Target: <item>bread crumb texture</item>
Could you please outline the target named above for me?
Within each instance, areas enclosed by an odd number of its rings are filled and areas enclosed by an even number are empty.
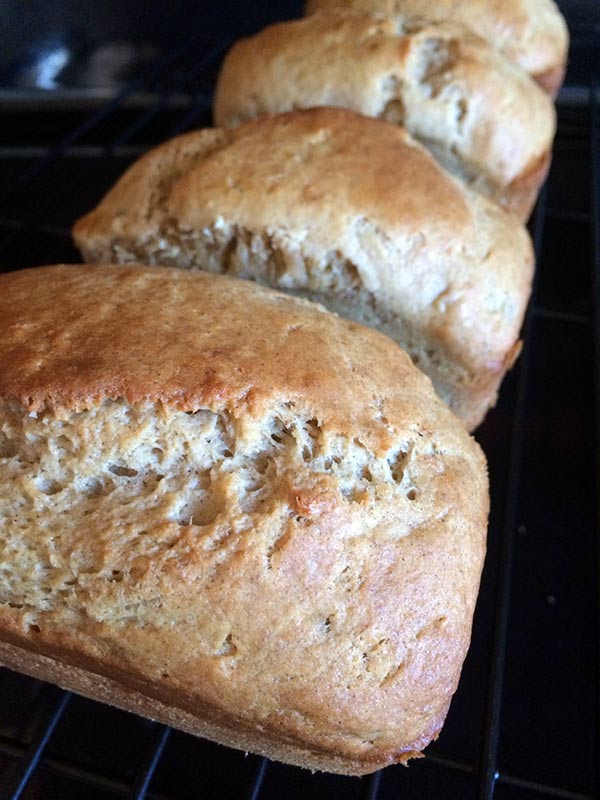
[[[0,277],[0,629],[3,640],[77,670],[82,668],[206,722],[200,731],[220,731],[215,739],[307,766],[360,774],[419,753],[441,727],[465,657],[483,556],[488,502],[485,463],[480,450],[401,351],[381,335],[339,319],[312,305],[237,281],[168,270],[63,267],[15,273]],[[150,387],[137,348],[141,343],[161,382]],[[97,310],[84,314],[87,297]],[[21,366],[10,369],[18,352]]]

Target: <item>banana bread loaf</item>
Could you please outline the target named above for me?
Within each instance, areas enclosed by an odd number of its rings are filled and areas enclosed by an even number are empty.
[[[484,549],[488,502],[486,468],[481,451],[403,352],[383,335],[334,316],[316,305],[242,281],[200,273],[142,267],[58,266],[0,275],[0,663],[232,746],[311,768],[357,775],[417,755],[441,729],[467,650]]]
[[[340,314],[383,331],[397,341],[432,380],[437,392],[472,429],[494,402],[501,379],[517,355],[519,332],[531,286],[533,255],[527,232],[517,219],[447,175],[432,158],[399,127],[340,109],[323,108],[258,118],[232,131],[218,129],[193,132],[160,146],[133,165],[95,210],[77,222],[73,235],[86,260],[94,262],[139,262],[205,269],[253,279],[320,302]]]

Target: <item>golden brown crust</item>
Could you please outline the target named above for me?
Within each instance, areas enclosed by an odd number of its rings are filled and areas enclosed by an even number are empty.
[[[392,365],[397,382],[414,381],[417,374],[406,354],[377,332],[341,320],[313,304],[276,293],[253,284],[200,273],[127,266],[123,269],[64,265],[18,271],[0,276],[2,311],[0,322],[0,397],[15,399],[30,411],[87,408],[106,399],[124,398],[130,403],[153,401],[187,411],[201,407],[251,410],[256,413],[276,396],[291,402],[315,391],[315,401],[326,405],[329,423],[342,431],[349,418],[364,431],[377,431],[371,420],[369,387],[374,380],[384,385]],[[351,386],[344,385],[349,363],[354,377]],[[348,360],[341,365],[337,347],[343,348]],[[251,319],[260,320],[260,330],[250,330]],[[368,365],[361,363],[366,350],[371,353]],[[323,347],[328,340],[337,346]]]
[[[546,0],[307,0],[306,11],[311,14],[321,9],[343,8],[350,10],[373,11],[393,15],[421,16],[430,20],[448,20],[464,24],[489,41],[502,52],[504,56],[530,74],[552,95],[556,94],[561,84],[567,57],[569,38],[565,22],[555,2]]]
[[[175,705],[170,705],[160,698],[161,690],[151,693],[138,691],[120,680],[118,676],[112,677],[98,674],[93,668],[87,670],[64,661],[64,655],[53,657],[32,651],[25,642],[20,646],[0,641],[0,664],[8,668],[57,685],[64,689],[162,723],[190,734],[209,739],[223,745],[240,749],[314,771],[326,771],[349,775],[362,775],[388,766],[392,763],[405,763],[412,758],[419,758],[422,754],[417,751],[398,753],[393,760],[373,761],[367,765],[364,761],[355,761],[333,753],[322,754],[317,751],[290,745],[255,730],[250,732],[228,726],[222,721],[209,720],[185,711]],[[428,742],[436,738],[437,732],[426,738]]]
[[[517,340],[531,284],[533,257],[527,233],[517,220],[447,175],[401,128],[340,109],[319,109],[258,118],[230,132],[198,131],[173,140],[141,158],[112,189],[96,209],[75,223],[74,237],[86,260],[155,263],[229,272],[314,298],[341,314],[379,328],[400,342],[432,379],[440,395],[471,428],[476,427],[493,401],[504,372],[505,356]],[[140,210],[136,197],[156,198]]]
[[[304,19],[276,24],[247,39],[239,40],[228,53],[220,74],[215,95],[214,115],[217,126],[235,126],[264,112],[276,113],[317,106],[339,106],[402,125],[419,141],[429,148],[444,166],[515,214],[528,211],[535,201],[540,183],[533,182],[530,164],[549,158],[555,127],[555,113],[551,100],[526,74],[502,57],[493,47],[463,26],[446,22],[439,23],[346,11],[322,11]]]
[[[561,66],[547,70],[536,75],[535,79],[544,90],[553,98],[557,95],[563,83],[566,72],[566,65],[561,65]]]
[[[318,307],[236,280],[167,269],[60,266],[0,276],[0,460],[0,559],[0,658],[10,666],[228,744],[312,768],[359,774],[417,754],[441,728],[465,655],[483,556],[488,499],[485,465],[481,452],[402,351],[380,334],[332,316]],[[177,471],[196,499],[203,493],[195,481],[204,475],[222,501],[210,519],[171,513],[184,489],[176,483]],[[219,420],[231,428],[226,446],[215,449]],[[259,470],[265,492],[248,483],[248,461]],[[175,459],[176,429],[189,433]]]
[[[506,193],[511,197],[511,204],[516,214],[523,219],[528,219],[537,201],[539,190],[545,181],[549,171],[551,162],[551,153],[545,153],[530,163],[519,177],[511,183]]]

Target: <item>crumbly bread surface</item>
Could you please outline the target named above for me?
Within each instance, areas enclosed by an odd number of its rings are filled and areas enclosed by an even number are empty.
[[[254,36],[237,41],[224,60],[215,94],[214,116],[217,126],[233,126],[266,112],[276,113],[317,106],[340,106],[401,125],[432,152],[446,169],[522,218],[528,218],[548,168],[555,129],[555,111],[551,100],[528,75],[505,59],[490,44],[459,24],[336,10],[320,12],[306,18],[272,25]]]
[[[0,279],[0,660],[7,665],[216,740],[311,768],[359,774],[417,755],[441,728],[466,652],[483,557],[488,504],[486,468],[482,452],[404,353],[383,335],[332,315],[319,307],[248,283],[206,274],[144,267],[62,266],[5,274]]]
[[[393,16],[398,15],[419,16],[429,20],[458,22],[469,27],[501,51],[504,56],[530,74],[549,94],[554,95],[558,92],[564,76],[569,40],[567,27],[556,3],[551,0],[306,0],[306,11],[310,14],[322,9],[336,8],[369,12],[379,12]]]
[[[340,314],[379,329],[397,341],[432,380],[437,392],[472,429],[494,402],[500,381],[518,352],[518,336],[530,289],[534,257],[528,235],[518,220],[447,175],[432,158],[399,127],[340,109],[323,108],[258,118],[233,131],[207,130],[186,134],[150,152],[132,166],[93,212],[76,222],[74,238],[87,261],[142,262],[205,269],[253,279],[319,301]]]

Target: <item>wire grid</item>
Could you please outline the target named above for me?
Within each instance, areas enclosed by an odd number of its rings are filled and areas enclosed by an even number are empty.
[[[464,762],[433,748],[426,762],[431,773],[439,777],[438,786],[457,786],[452,796],[477,797],[481,800],[540,797],[586,800],[600,796],[596,782],[595,793],[575,791],[503,769],[501,752],[506,694],[507,647],[509,638],[516,537],[519,529],[519,508],[527,443],[528,400],[531,384],[533,329],[539,319],[585,326],[589,321],[586,315],[540,307],[535,289],[525,325],[525,345],[515,374],[509,404],[510,432],[505,456],[506,470],[503,510],[496,525],[497,562],[493,564],[495,612],[493,616],[486,664],[480,665],[488,674],[480,756]],[[198,61],[183,76],[181,81],[167,90],[160,88],[165,74],[199,41],[193,36],[112,101],[97,110],[1,189],[0,255],[16,247],[26,248],[31,235],[43,234],[48,242],[46,262],[52,262],[55,252],[63,252],[70,236],[68,229],[45,224],[48,212],[72,190],[72,184],[59,184],[41,203],[35,202],[26,213],[16,216],[10,213],[14,197],[31,191],[33,195],[39,180],[60,171],[61,162],[75,152],[88,133],[111,118],[141,86],[156,93],[156,100],[94,151],[88,163],[78,168],[75,177],[81,182],[98,173],[98,160],[118,155],[141,130],[148,127],[168,105],[170,94],[185,92],[203,72],[217,63],[229,43],[223,39],[204,49]],[[179,796],[155,787],[155,776],[171,744],[182,747],[183,736],[153,722],[144,725],[143,753],[130,780],[121,780],[93,766],[78,764],[76,749],[70,758],[53,756],[48,747],[73,703],[70,693],[44,686],[27,742],[0,737],[0,754],[13,764],[0,778],[0,800],[26,798],[33,778],[41,769],[68,777],[73,781],[73,797],[81,797],[80,791],[98,791],[102,797],[171,800]],[[354,797],[364,800],[383,800],[390,797],[420,798],[434,796],[420,781],[425,773],[418,768],[388,770],[363,779],[339,779],[328,776],[314,776],[270,763],[266,758],[252,758],[245,772],[243,792],[230,795],[252,799],[281,796],[281,786],[287,786],[286,797],[294,784],[299,796]],[[600,301],[600,114],[595,93],[591,93],[592,210],[592,219],[584,212],[548,210],[548,194],[544,191],[537,206],[532,231],[541,275],[545,233],[552,220],[575,218],[594,234],[593,258],[595,267],[596,377],[600,376]],[[190,95],[188,106],[167,133],[174,136],[198,120],[205,121],[209,111],[209,96]],[[600,388],[596,389],[596,411],[600,414]],[[416,778],[403,780],[416,771]]]

